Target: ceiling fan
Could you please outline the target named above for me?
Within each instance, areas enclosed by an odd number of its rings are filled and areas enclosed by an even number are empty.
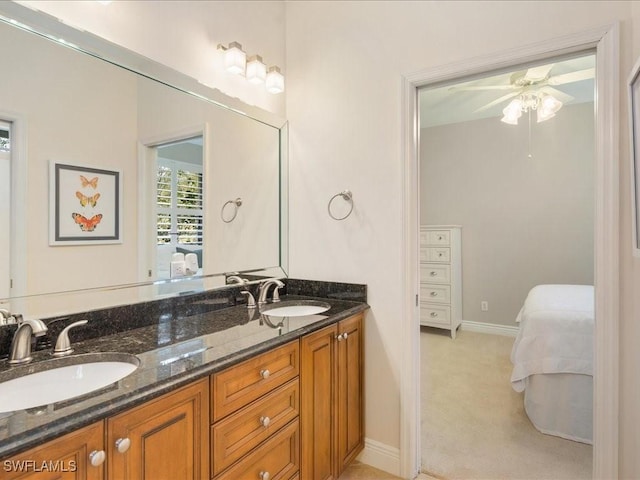
[[[510,92],[490,102],[475,110],[475,113],[484,111],[510,99],[513,99],[503,110],[504,116],[501,121],[510,124],[517,124],[517,119],[524,113],[531,111],[537,111],[538,123],[553,117],[563,104],[573,100],[571,96],[553,87],[595,78],[595,68],[589,68],[568,73],[551,76],[549,74],[554,65],[553,63],[515,72],[510,75],[508,84],[492,85],[464,85],[450,87],[451,91],[506,90]]]

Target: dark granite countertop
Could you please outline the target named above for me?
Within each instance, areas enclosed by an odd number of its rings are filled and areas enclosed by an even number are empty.
[[[134,372],[117,382],[83,396],[44,406],[0,414],[0,458],[6,457],[137,405],[256,355],[299,338],[304,335],[367,309],[367,303],[331,298],[288,295],[281,300],[317,300],[330,304],[331,308],[322,314],[286,318],[270,317],[282,321],[274,327],[267,324],[257,311],[251,311],[244,305],[227,308],[177,319],[160,320],[155,324],[115,334],[74,343],[72,357],[94,352],[115,352],[133,354],[140,358],[140,365]],[[11,370],[6,361],[0,361],[0,382],[12,377]],[[32,366],[52,358],[49,351],[34,352]]]

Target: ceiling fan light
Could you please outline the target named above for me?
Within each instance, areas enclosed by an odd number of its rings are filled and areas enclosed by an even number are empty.
[[[563,106],[562,102],[551,95],[545,95],[542,99],[539,109],[554,113],[555,114]]]

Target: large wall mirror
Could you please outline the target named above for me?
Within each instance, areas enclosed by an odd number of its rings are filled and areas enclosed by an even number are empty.
[[[285,120],[230,98],[183,75],[90,34],[75,30],[40,12],[33,12],[10,1],[0,7],[0,59],[2,66],[0,97],[0,159],[3,209],[8,200],[11,214],[1,216],[0,297],[5,305],[16,299],[69,291],[111,289],[127,285],[152,285],[154,294],[172,294],[224,285],[225,273],[244,272],[267,276],[286,276],[287,166],[287,129]],[[195,253],[198,263],[194,276],[182,277],[170,267],[175,252]],[[68,237],[51,235],[58,226],[68,229]],[[117,235],[103,238],[114,233],[114,224],[106,220],[117,214]],[[113,188],[113,178],[118,179],[118,189]]]

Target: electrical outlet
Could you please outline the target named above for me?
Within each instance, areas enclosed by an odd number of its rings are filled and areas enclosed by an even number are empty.
[[[481,304],[481,310],[486,312],[487,311],[489,310],[488,302],[486,301],[482,301]]]

